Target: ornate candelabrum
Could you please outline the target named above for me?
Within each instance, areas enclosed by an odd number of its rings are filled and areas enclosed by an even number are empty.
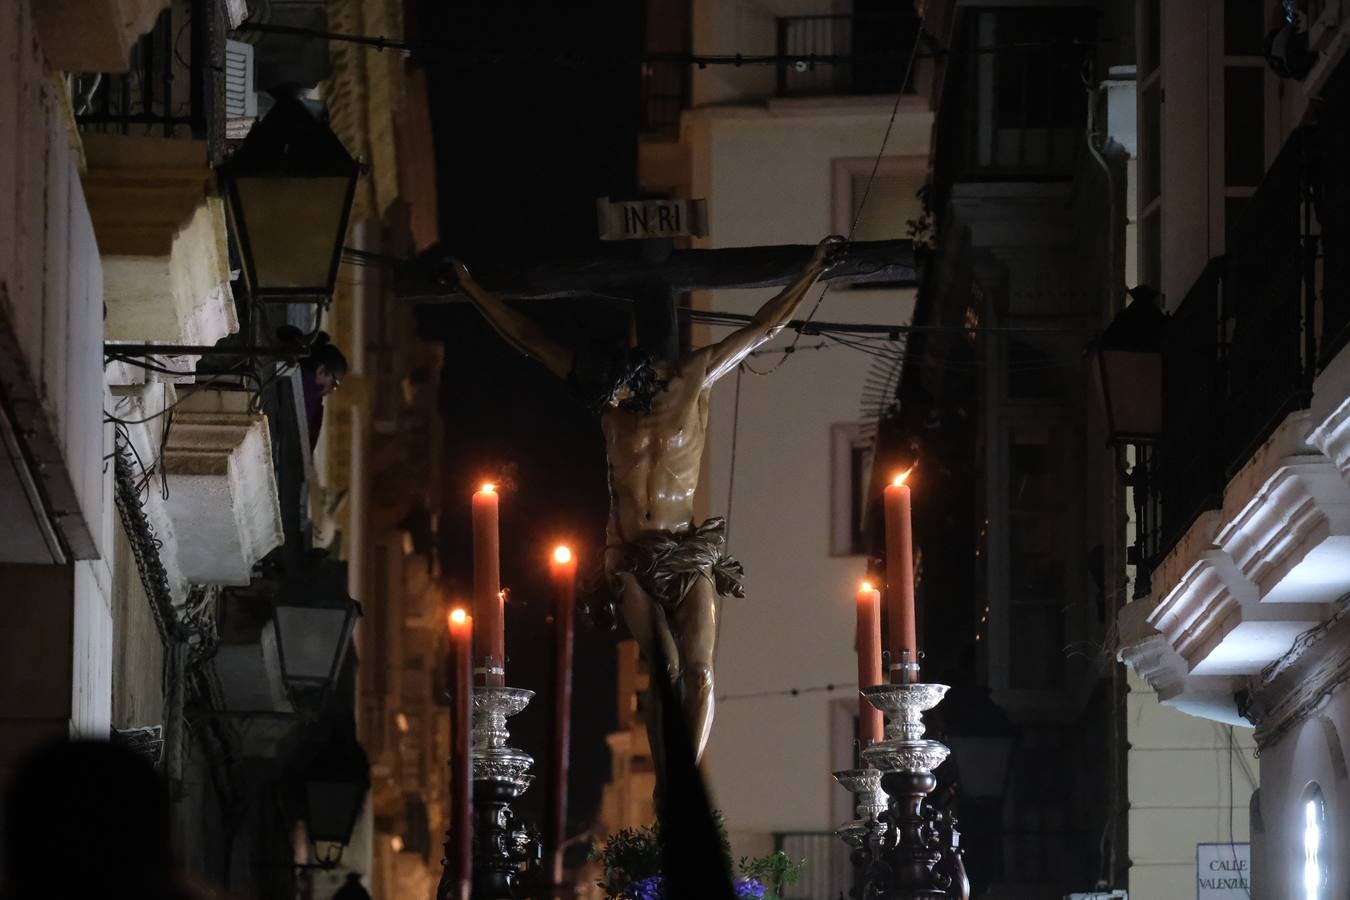
[[[528,774],[534,760],[529,754],[508,746],[507,719],[523,710],[533,698],[534,691],[510,687],[476,686],[473,695],[472,763],[473,801],[475,811],[472,897],[476,900],[507,900],[517,896],[516,880],[524,863],[538,860],[538,842],[514,817],[509,805],[528,788],[534,776]]]
[[[885,826],[880,817],[887,809],[887,797],[881,786],[882,771],[872,768],[843,770],[833,773],[834,779],[854,796],[857,818],[841,826],[835,832],[850,849],[850,860],[854,868],[854,887],[850,893],[856,900],[862,900],[863,887],[871,859],[871,844],[880,838]]]
[[[933,771],[948,757],[949,749],[940,742],[924,738],[923,713],[939,704],[948,689],[947,685],[914,683],[877,685],[862,688],[863,696],[887,717],[886,739],[863,750],[863,759],[882,772],[880,783],[889,807],[881,816],[885,827],[869,832],[870,859],[864,881],[862,900],[934,900],[938,898],[969,898],[969,886],[961,859],[956,821],[946,810],[936,808],[927,798],[937,784]]]

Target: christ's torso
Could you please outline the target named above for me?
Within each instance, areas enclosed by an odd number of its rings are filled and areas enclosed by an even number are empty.
[[[683,360],[664,388],[655,394],[650,412],[635,412],[611,405],[600,416],[608,455],[612,510],[609,543],[614,544],[631,540],[644,531],[677,531],[690,525],[694,514],[694,495],[698,480],[708,421],[708,397],[698,365]]]

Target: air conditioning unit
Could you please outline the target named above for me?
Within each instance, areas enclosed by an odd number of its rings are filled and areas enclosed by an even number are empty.
[[[258,116],[258,100],[255,85],[254,46],[248,43],[232,40],[226,40],[225,68],[225,103],[226,137],[231,140],[243,140]]]

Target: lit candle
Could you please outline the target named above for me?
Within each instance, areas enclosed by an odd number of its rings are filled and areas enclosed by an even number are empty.
[[[464,608],[455,608],[447,616],[450,639],[450,660],[449,691],[451,699],[451,729],[450,780],[451,818],[446,837],[445,853],[448,864],[443,873],[442,890],[438,891],[438,897],[468,900],[470,891],[472,842],[472,738],[471,733],[472,695],[473,621]]]
[[[546,835],[549,871],[552,885],[562,885],[564,876],[563,855],[566,832],[567,788],[569,766],[570,724],[570,710],[572,686],[573,628],[577,561],[570,548],[560,545],[554,549],[550,559],[550,572],[557,604],[554,614],[555,642],[554,715],[552,737],[552,791],[549,804]]]
[[[891,672],[891,682],[908,683],[917,680],[917,669],[903,669],[903,662],[918,665],[914,588],[912,527],[911,522],[911,490],[906,480],[912,468],[899,475],[884,490],[886,544],[887,610]]]
[[[482,670],[479,682],[491,686],[504,686],[504,639],[503,598],[500,581],[499,536],[499,504],[495,485],[488,483],[474,494],[472,505],[474,568],[473,617],[478,626],[474,629],[474,658],[476,667]]]
[[[880,616],[881,593],[869,583],[864,581],[857,592],[857,643],[858,683],[861,688],[883,683],[882,670]],[[859,744],[861,749],[883,739],[883,714],[860,695],[859,700]]]

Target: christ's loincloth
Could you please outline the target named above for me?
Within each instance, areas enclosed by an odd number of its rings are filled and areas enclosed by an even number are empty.
[[[744,597],[743,568],[740,562],[724,554],[726,539],[726,520],[719,517],[707,520],[703,525],[676,532],[662,531],[646,531],[620,546],[621,556],[612,573],[631,573],[641,588],[669,614],[674,613],[700,578],[707,579],[719,596]]]

